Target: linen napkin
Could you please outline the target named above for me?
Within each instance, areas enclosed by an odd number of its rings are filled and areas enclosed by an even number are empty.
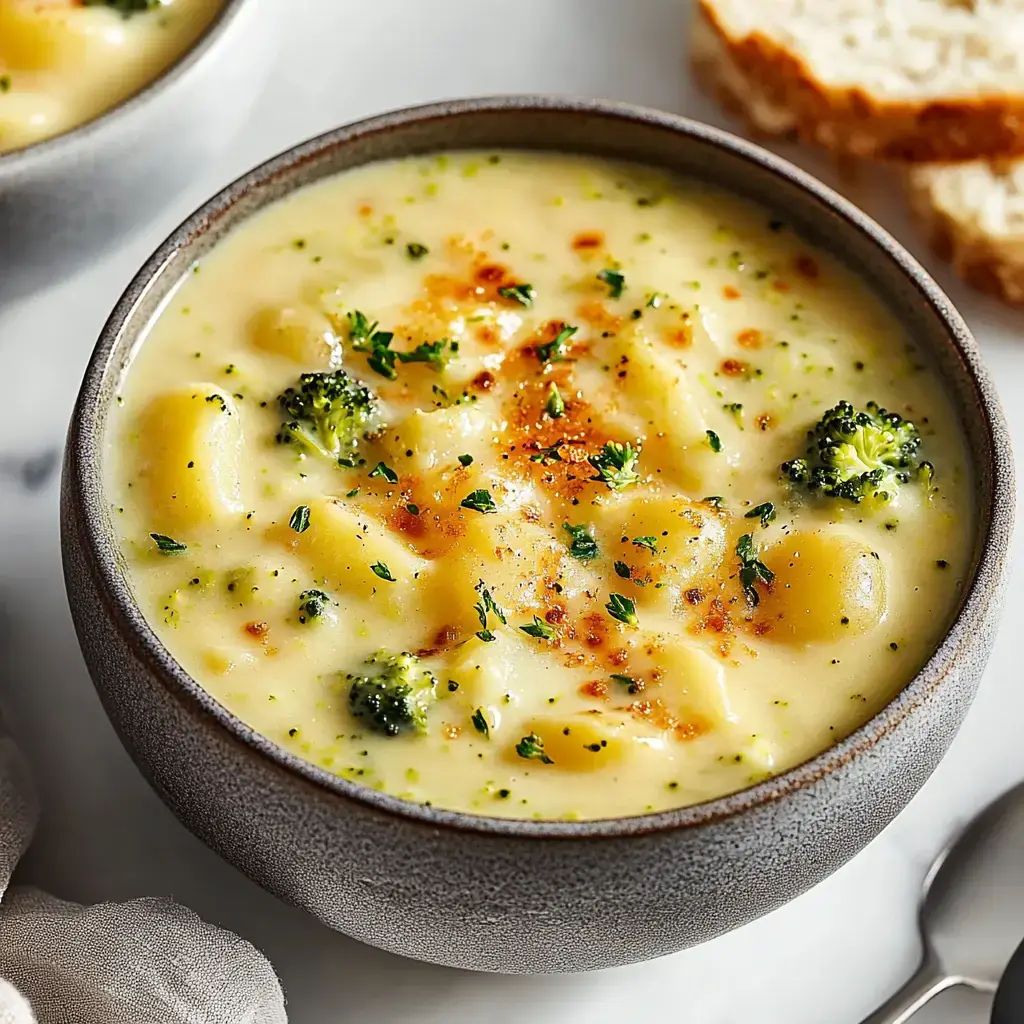
[[[29,842],[39,814],[26,763],[0,722],[0,1024],[287,1024],[283,993],[271,965],[252,945],[231,933],[204,922],[191,911],[167,899],[150,898],[86,906],[58,899],[32,887],[7,887],[14,868]]]

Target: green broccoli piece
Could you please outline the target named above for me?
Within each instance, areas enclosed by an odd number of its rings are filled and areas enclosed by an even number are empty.
[[[859,504],[867,499],[884,505],[895,497],[900,487],[916,479],[931,479],[930,463],[915,463],[922,437],[913,423],[870,402],[859,412],[848,402],[842,401],[822,415],[820,420],[808,433],[808,444],[805,457],[784,462],[780,468],[783,477],[813,493]]]
[[[308,589],[299,594],[298,618],[299,624],[310,624],[318,622],[327,617],[331,617],[330,609],[334,602],[330,595],[318,589]]]
[[[294,443],[336,460],[342,465],[355,466],[354,457],[360,441],[376,427],[380,411],[379,401],[373,392],[341,370],[327,373],[305,373],[300,376],[297,388],[287,388],[277,399],[286,417],[277,435],[278,443]]]
[[[415,655],[407,653],[392,654],[385,651],[380,651],[367,660],[367,665],[377,667],[378,671],[371,675],[349,674],[349,707],[353,716],[362,721],[373,731],[390,736],[397,736],[404,733],[424,733],[426,729],[426,714],[436,695],[437,680]]]

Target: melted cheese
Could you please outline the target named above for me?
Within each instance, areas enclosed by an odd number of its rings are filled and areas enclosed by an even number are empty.
[[[118,105],[150,83],[193,46],[222,5],[221,0],[163,0],[149,9],[121,12],[115,3],[82,4],[82,0],[0,0],[0,153],[24,147],[75,128]]]
[[[886,704],[921,666],[949,623],[968,569],[972,482],[956,418],[939,384],[893,318],[855,278],[760,209],[703,187],[638,168],[565,157],[505,153],[439,156],[371,166],[310,187],[262,212],[228,238],[187,278],[156,320],[128,370],[109,434],[108,489],[141,609],[174,656],[225,706],[278,743],[330,771],[409,799],[490,815],[562,819],[627,815],[693,803],[734,791],[805,760],[842,738]],[[779,464],[804,452],[806,431],[838,400],[876,401],[918,423],[937,489],[913,481],[879,509],[810,496],[780,481]],[[382,406],[379,428],[359,443],[351,467],[275,439],[285,418],[276,398],[304,372],[341,368],[374,390]],[[351,677],[376,671],[365,662],[379,650],[416,653],[437,682],[421,733],[376,733],[350,711]],[[351,330],[354,311],[394,334],[391,348],[406,353],[441,340],[445,363],[395,361],[393,381],[374,369]],[[776,580],[742,585],[737,547],[744,536]],[[641,451],[635,466],[617,467],[601,457],[609,441]],[[770,500],[777,516],[764,526],[746,513]],[[310,620],[309,590],[323,591],[323,614]],[[185,550],[161,551],[150,534],[165,535]]]

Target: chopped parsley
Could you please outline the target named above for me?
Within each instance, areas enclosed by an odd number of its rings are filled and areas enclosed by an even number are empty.
[[[597,455],[591,456],[588,460],[591,466],[599,472],[592,479],[605,483],[611,490],[621,490],[638,482],[640,478],[636,471],[636,467],[640,452],[634,449],[629,442],[624,444],[608,441]]]
[[[617,271],[609,269],[604,269],[597,274],[597,278],[608,286],[609,290],[609,295],[611,299],[618,299],[622,296],[625,285],[625,278],[623,274]]]
[[[572,556],[582,561],[589,561],[598,557],[600,553],[598,544],[588,525],[572,525],[566,522],[562,527],[568,534],[570,539],[568,549]]]
[[[619,594],[611,593],[609,602],[604,606],[611,617],[625,624],[635,628],[639,625],[634,602],[630,599]]]
[[[615,561],[613,568],[617,575],[621,578],[630,579],[632,574],[630,567],[624,561]]]
[[[394,577],[386,564],[382,562],[378,562],[371,565],[370,567],[374,574],[383,580],[390,582],[396,582],[395,577]]]
[[[746,534],[739,538],[735,551],[740,563],[739,579],[745,595],[748,606],[754,608],[758,606],[760,597],[755,585],[759,581],[765,584],[770,584],[775,578],[774,572],[758,559],[756,550],[754,549],[752,535]]]
[[[417,516],[420,514],[420,510],[419,506],[413,503],[407,503],[405,506],[406,511],[413,516]]]
[[[578,327],[570,325],[564,325],[553,341],[536,346],[535,350],[538,358],[543,363],[551,363],[565,361],[569,348],[569,339],[578,332]]]
[[[722,496],[707,496],[702,499],[702,502],[711,506],[717,510],[724,508],[725,501]]]
[[[477,708],[471,717],[471,721],[476,731],[489,739],[489,723],[485,715],[483,708]]]
[[[546,765],[555,763],[545,754],[543,742],[534,732],[520,739],[516,746],[516,753],[522,758],[539,760]]]
[[[753,519],[759,519],[762,527],[767,527],[776,517],[776,510],[774,504],[769,501],[758,505],[746,512],[744,518]]]
[[[303,533],[310,527],[310,509],[308,505],[299,505],[293,512],[290,518],[289,523],[290,528],[297,533]]]
[[[378,331],[378,322],[371,323],[361,311],[355,310],[348,313],[349,327],[349,338],[356,351],[366,353],[368,365],[377,373],[390,380],[398,378],[395,366],[397,355],[390,347],[394,332]]]
[[[424,342],[407,352],[398,351],[393,353],[402,364],[416,363],[424,363],[429,365],[438,372],[442,372],[449,362],[458,351],[458,344],[443,338],[441,341]]]
[[[634,546],[648,550],[652,553],[657,553],[657,538],[654,536],[642,536],[631,539]]]
[[[530,461],[540,463],[543,467],[552,463],[564,461],[559,453],[559,449],[564,442],[560,440],[548,448],[544,448],[529,457]]]
[[[535,297],[535,290],[531,284],[524,283],[509,286],[499,287],[498,294],[502,297],[519,303],[526,308],[531,308]]]
[[[409,258],[414,261],[418,261],[424,257],[429,253],[429,249],[425,245],[415,242],[407,243],[406,251]]]
[[[507,619],[505,614],[495,601],[490,591],[483,580],[480,580],[475,588],[480,596],[480,601],[474,605],[474,609],[477,613],[482,629],[474,634],[484,642],[490,642],[496,639],[488,627],[488,614],[493,613],[502,625],[507,625]]]
[[[369,478],[384,478],[388,483],[395,484],[399,483],[399,476],[395,470],[382,461],[379,461],[369,474]]]
[[[633,694],[639,692],[641,688],[638,682],[634,677],[624,674],[612,673],[610,678],[626,687],[628,693]]]
[[[557,635],[557,631],[547,622],[535,615],[534,614],[532,623],[520,626],[520,630],[532,637],[543,640],[550,641],[556,639]]]
[[[167,554],[179,552],[187,550],[187,546],[183,543],[179,542],[168,536],[156,533],[151,533],[150,536],[155,543],[158,550],[162,553]]]
[[[709,429],[706,432],[708,446],[710,447],[713,452],[718,453],[723,450],[723,445],[721,440],[717,433]]]
[[[545,406],[545,410],[550,417],[554,419],[561,418],[565,413],[566,407],[565,402],[556,384],[552,381],[549,386],[549,391],[547,401]]]
[[[463,454],[458,456],[458,460],[463,467],[467,467],[473,463],[474,459],[472,455],[467,454]]]
[[[742,430],[744,429],[743,418],[743,405],[740,403],[728,403],[722,406],[723,411],[729,412],[734,418],[739,428]]]
[[[497,513],[498,509],[489,490],[485,489],[478,489],[470,493],[460,504],[461,507],[483,513]]]

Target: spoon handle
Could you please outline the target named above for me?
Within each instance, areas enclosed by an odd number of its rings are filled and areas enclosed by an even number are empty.
[[[926,953],[918,969],[902,988],[874,1012],[863,1020],[861,1024],[905,1024],[926,1004],[942,991],[962,983],[960,978],[947,976],[939,967],[934,957]]]

